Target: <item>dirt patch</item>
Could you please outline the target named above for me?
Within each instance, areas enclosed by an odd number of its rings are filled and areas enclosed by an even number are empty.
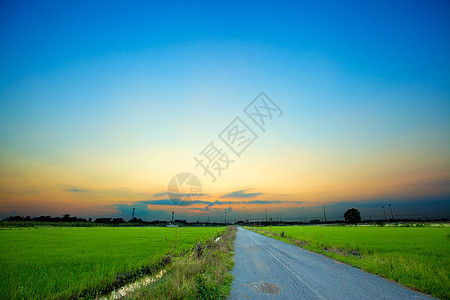
[[[297,240],[293,241],[294,244],[301,247],[308,246],[309,244],[308,242],[301,240]]]
[[[345,256],[354,256],[361,257],[361,255],[359,251],[355,250],[349,250],[333,248],[329,248],[325,247],[323,251],[330,252]]]
[[[272,283],[262,282],[260,287],[263,292],[266,293],[274,295],[277,295],[281,293],[281,289],[279,288],[277,284]]]
[[[264,293],[273,295],[277,295],[281,294],[281,290],[279,286],[277,284],[260,281],[261,282],[256,282],[248,284],[243,284],[246,286],[252,287],[255,291],[257,293]]]

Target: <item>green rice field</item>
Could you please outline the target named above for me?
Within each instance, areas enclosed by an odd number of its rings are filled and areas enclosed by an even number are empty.
[[[88,291],[95,293],[109,287],[116,279],[117,275],[146,267],[157,266],[169,252],[176,254],[191,248],[195,243],[208,238],[224,230],[224,228],[210,227],[165,228],[155,227],[41,227],[35,228],[31,227],[23,229],[15,228],[0,229],[0,299],[52,299],[83,295]]]
[[[263,233],[272,237],[292,243],[313,251],[321,253],[365,270],[382,276],[423,292],[446,299],[450,299],[450,281],[449,277],[450,265],[450,227],[378,227],[360,226],[356,227],[342,226],[287,226],[285,227],[270,227],[252,228],[258,232]]]

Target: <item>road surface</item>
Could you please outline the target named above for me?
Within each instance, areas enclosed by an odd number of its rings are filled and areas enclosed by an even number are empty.
[[[253,232],[239,227],[235,243],[235,266],[232,272],[234,279],[229,299],[270,299],[274,298],[285,299],[421,299],[432,299],[427,296],[411,290],[400,285],[377,276],[326,257],[268,237]]]

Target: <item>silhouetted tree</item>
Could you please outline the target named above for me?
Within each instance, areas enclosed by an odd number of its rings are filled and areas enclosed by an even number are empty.
[[[125,220],[122,218],[112,218],[114,219],[110,222],[113,224],[116,224],[125,223]]]
[[[5,220],[10,221],[22,221],[25,219],[21,216],[10,216]]]
[[[104,223],[106,224],[111,223],[112,219],[113,218],[99,218],[95,219],[94,223]]]
[[[128,222],[130,223],[148,223],[144,221],[140,218],[137,218],[135,217]]]
[[[351,208],[344,213],[344,217],[346,222],[355,224],[357,227],[357,223],[361,221],[361,219],[360,212],[355,208]]]

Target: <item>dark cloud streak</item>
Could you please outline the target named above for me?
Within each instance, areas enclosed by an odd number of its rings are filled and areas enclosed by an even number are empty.
[[[250,198],[258,196],[262,194],[263,193],[244,193],[248,190],[238,190],[240,191],[236,191],[226,194],[222,195],[221,198]]]
[[[73,188],[72,189],[68,189],[65,191],[75,193],[87,192],[89,191],[81,189]]]

